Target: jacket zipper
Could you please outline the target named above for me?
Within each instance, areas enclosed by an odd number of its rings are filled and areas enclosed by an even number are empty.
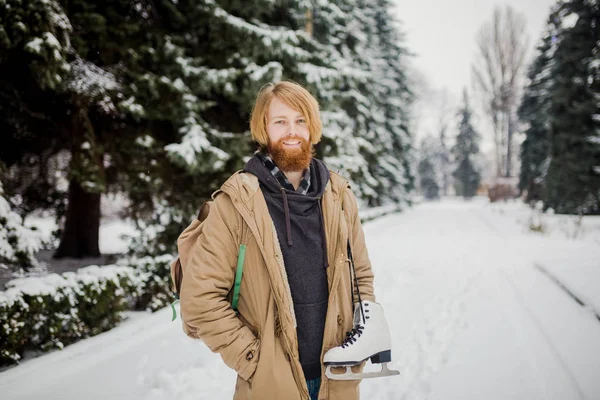
[[[332,297],[334,292],[334,288],[339,284],[340,277],[342,273],[342,269],[339,267],[335,267],[337,265],[336,261],[334,256],[334,261],[333,265],[336,270],[332,276],[332,281],[330,289],[330,297]],[[325,353],[325,340],[330,337],[335,338],[337,331],[337,327],[334,323],[332,328],[326,326],[326,332],[324,332],[324,336],[323,347],[321,353],[321,363]],[[321,390],[327,390],[329,380],[324,373],[326,368],[323,364],[322,368],[321,381]],[[339,221],[343,218],[346,222],[347,228],[349,231],[349,224],[345,216],[343,208],[340,207],[340,212],[338,216],[338,221],[337,225],[339,226]],[[344,238],[344,233],[342,229],[339,229],[338,235],[344,239],[344,243],[349,239],[349,235]],[[344,256],[339,260],[337,262],[341,262],[345,261]],[[330,299],[330,303],[335,300],[335,296],[334,298]],[[335,322],[337,323],[337,319]]]
[[[299,388],[304,398],[309,399],[308,387],[306,383],[301,381],[299,375],[295,361],[292,360],[291,352],[289,344],[285,338],[283,338],[289,359],[289,362],[292,369],[292,372],[298,388]]]
[[[296,364],[292,360],[291,352],[289,343],[285,338],[283,338],[289,359],[290,365],[292,369],[292,374],[298,387],[301,392],[302,398],[309,399],[308,389],[306,384],[300,379]],[[240,214],[246,223],[247,227],[252,231],[253,231],[252,227],[246,214],[239,204],[239,200],[237,201],[232,201],[236,209]],[[266,262],[266,257],[261,245],[259,243],[259,249]],[[277,297],[270,281],[271,290],[277,300]],[[254,231],[253,233],[255,237],[259,237]],[[279,308],[282,305],[278,305]]]

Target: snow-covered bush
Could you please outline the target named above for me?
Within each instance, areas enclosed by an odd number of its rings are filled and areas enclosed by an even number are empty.
[[[41,249],[44,243],[40,232],[34,229],[23,226],[21,217],[11,209],[9,202],[5,198],[1,182],[0,185],[0,269],[22,270],[28,270],[39,265],[34,256],[35,253]]]
[[[173,259],[169,254],[161,257],[119,261],[117,265],[100,266],[90,266],[80,269],[76,272],[66,272],[61,275],[53,274],[42,277],[30,277],[13,280],[7,283],[7,290],[0,293],[0,366],[17,362],[26,350],[46,351],[55,348],[61,349],[66,345],[111,329],[122,320],[122,312],[126,310],[157,310],[168,304],[171,300],[169,288],[169,262]]]
[[[401,207],[397,204],[389,204],[384,206],[376,207],[365,209],[359,209],[359,216],[362,223],[393,213],[401,211]]]
[[[167,305],[173,300],[173,296],[169,288],[171,287],[170,276],[170,263],[173,259],[173,255],[166,254],[156,257],[133,258],[120,260],[116,264],[134,268],[137,277],[137,281],[134,290],[130,295],[133,302],[130,306],[136,310],[146,310],[155,311]]]
[[[530,232],[544,234],[548,234],[548,226],[547,221],[545,221],[543,208],[543,204],[540,200],[532,207],[532,211],[529,217],[527,227]]]
[[[569,215],[563,216],[556,222],[560,230],[567,238],[574,239],[581,237],[584,231],[583,226],[583,219],[584,215],[581,213],[577,215]]]

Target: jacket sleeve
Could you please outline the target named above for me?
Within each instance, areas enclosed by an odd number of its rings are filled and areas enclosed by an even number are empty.
[[[358,207],[356,199],[349,186],[344,191],[344,211],[347,216],[346,220],[350,225],[350,239],[351,247],[360,294],[362,300],[366,300],[375,301],[374,287],[373,286],[374,276],[369,258],[362,226],[358,212]]]
[[[259,341],[248,327],[242,324],[228,301],[228,295],[234,283],[239,247],[238,229],[237,222],[226,222],[223,209],[229,209],[229,216],[233,211],[230,198],[225,193],[216,197],[203,227],[202,234],[192,248],[184,274],[180,296],[181,313],[186,333],[191,337],[201,339],[212,351],[220,354],[225,364],[236,371],[242,379],[249,380],[256,368],[258,359]]]

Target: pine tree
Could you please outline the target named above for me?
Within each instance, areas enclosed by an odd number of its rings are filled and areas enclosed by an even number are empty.
[[[0,84],[5,95],[0,97],[0,127],[8,134],[1,137],[0,158],[10,172],[2,175],[8,192],[24,195],[24,214],[37,207],[55,208],[58,220],[67,217],[57,257],[96,255],[101,195],[108,192],[125,192],[131,201],[127,211],[145,233],[136,249],[144,253],[172,251],[175,240],[203,200],[233,171],[240,168],[251,150],[248,128],[249,115],[257,90],[266,83],[290,78],[308,87],[323,105],[324,141],[317,151],[332,167],[347,170],[360,198],[370,205],[404,201],[414,181],[409,166],[411,153],[405,110],[410,97],[403,71],[405,51],[397,42],[397,30],[385,20],[389,13],[388,1],[308,2],[304,0],[247,2],[236,0],[201,2],[189,0],[119,0],[111,1],[7,0],[0,5]],[[56,186],[57,173],[68,179],[68,189]],[[27,171],[27,185],[19,184]]]
[[[466,198],[470,198],[475,196],[480,182],[480,174],[475,165],[475,158],[479,152],[479,136],[472,126],[471,119],[472,113],[469,105],[467,93],[465,89],[464,96],[464,103],[462,109],[460,110],[461,120],[458,128],[459,132],[456,138],[456,142],[452,150],[454,157],[454,161],[457,167],[454,172],[456,193]]]
[[[552,41],[555,31],[552,26],[552,19],[548,25],[548,30],[541,44],[538,48],[538,55],[529,68],[527,77],[529,81],[525,89],[518,111],[520,121],[526,125],[525,138],[521,146],[521,165],[519,187],[521,191],[527,190],[526,201],[531,202],[541,200],[543,183],[547,169],[550,134],[550,117],[549,111],[550,103],[549,90],[552,83],[551,74],[553,61],[552,54],[555,50]]]
[[[71,1],[65,9],[58,1],[14,0],[0,7],[2,49],[2,84],[12,89],[0,104],[7,126],[8,136],[3,136],[2,159],[12,171],[18,171],[35,156],[40,171],[47,171],[46,164],[63,151],[69,154],[70,164],[66,169],[69,185],[49,206],[67,205],[65,227],[57,256],[97,255],[100,195],[110,190],[126,192],[132,201],[128,211],[143,229],[154,226],[156,242],[146,244],[151,251],[165,251],[172,248],[176,238],[198,206],[231,172],[243,166],[243,157],[249,153],[248,117],[256,91],[265,83],[288,77],[304,83],[314,71],[311,64],[324,65],[324,50],[304,31],[306,15],[299,3],[293,2],[287,7],[267,1],[250,5],[246,2],[199,3],[192,1]],[[50,178],[41,173],[36,179],[47,189]],[[21,72],[31,70],[35,84]],[[23,30],[11,21],[23,21]],[[313,87],[320,79],[312,79]]]
[[[552,208],[559,213],[587,214],[600,213],[600,123],[598,116],[598,99],[600,95],[600,5],[597,1],[581,0],[573,0],[560,3],[550,17],[558,27],[556,34],[552,39],[556,44],[556,49],[553,54],[552,83],[549,95],[551,100],[549,109],[550,121],[550,141],[548,169],[544,184],[544,208]]]
[[[427,200],[439,199],[440,195],[440,179],[441,173],[440,162],[440,146],[434,138],[430,137],[426,137],[421,141],[420,150],[420,160],[418,166],[419,180],[421,192]]]
[[[327,68],[325,52],[306,30],[307,6],[298,2],[288,2],[287,7],[268,1],[251,3],[232,1],[200,3],[193,1],[180,1],[175,5],[165,2],[157,12],[161,17],[156,43],[141,49],[139,58],[152,61],[147,65],[141,65],[132,84],[134,102],[143,110],[143,119],[151,121],[150,145],[160,170],[152,176],[160,176],[159,180],[150,180],[136,196],[137,220],[142,230],[152,227],[154,237],[142,236],[143,241],[136,246],[140,251],[168,251],[201,202],[220,186],[231,172],[242,167],[244,160],[251,152],[248,122],[250,112],[256,93],[265,83],[286,79],[298,81],[314,91],[335,72]],[[165,93],[172,99],[165,103]],[[314,76],[315,70],[324,74]]]
[[[326,161],[332,168],[341,170],[343,174],[350,178],[359,197],[368,205],[375,206],[390,202],[403,203],[407,201],[407,194],[414,186],[414,178],[410,167],[412,152],[407,113],[411,98],[404,70],[407,51],[402,46],[402,39],[391,15],[389,1],[369,1],[347,0],[334,3],[322,0],[316,3],[315,38],[329,49],[334,67],[343,73],[339,75],[332,101],[325,104],[323,114],[327,129],[323,146]]]
[[[444,196],[448,194],[448,187],[450,179],[449,174],[451,155],[447,145],[446,131],[447,129],[446,125],[443,125],[440,130],[440,134],[439,139],[440,143],[439,162],[441,173],[441,191]]]
[[[39,231],[23,226],[22,218],[12,209],[11,205],[5,197],[1,182],[0,185],[0,270],[7,269],[17,273],[18,269],[27,271],[39,265],[35,257],[35,253],[44,245]]]

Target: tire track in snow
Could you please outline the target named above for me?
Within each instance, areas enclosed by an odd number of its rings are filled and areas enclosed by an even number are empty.
[[[432,243],[437,252],[426,254],[416,262],[412,257],[393,256],[385,261],[395,260],[400,265],[404,266],[401,273],[395,269],[380,268],[376,251],[373,252],[372,261],[376,270],[376,282],[382,279],[395,288],[406,284],[404,292],[414,292],[410,298],[404,298],[403,306],[397,305],[398,293],[388,292],[378,293],[378,300],[387,305],[385,315],[393,315],[414,321],[410,332],[405,329],[398,330],[408,333],[401,339],[393,341],[393,353],[400,356],[391,365],[401,371],[400,380],[389,379],[379,385],[372,382],[364,382],[361,386],[361,395],[366,398],[385,399],[423,400],[430,396],[432,380],[447,362],[447,357],[454,338],[458,331],[465,328],[465,299],[478,275],[472,265],[465,261],[469,258],[468,246],[463,246],[458,249],[451,245],[445,247]],[[387,242],[392,243],[400,238],[407,239],[407,226],[413,226],[420,218],[420,213],[414,210],[406,215],[384,221],[377,226],[369,225],[368,230],[373,229],[378,237],[377,244],[373,245],[369,250],[389,251],[384,247]],[[431,232],[426,229],[416,233],[416,243],[411,249],[421,248],[422,244],[421,240],[429,241]],[[446,243],[446,236],[440,235],[438,229],[433,229],[435,237]],[[439,252],[449,252],[447,257],[440,258]],[[407,300],[415,306],[406,309]]]
[[[465,299],[472,287],[472,283],[477,278],[471,278],[462,283],[461,287],[451,301],[446,301],[441,297],[436,298],[436,303],[443,306],[442,311],[437,314],[437,318],[426,320],[425,336],[419,329],[413,329],[413,343],[418,352],[415,364],[411,366],[414,371],[414,377],[400,399],[407,400],[420,400],[428,397],[431,390],[431,380],[448,361],[447,357],[451,346],[452,340],[458,330],[466,328],[466,322],[464,318],[465,308]]]
[[[405,369],[411,371],[410,381],[401,397],[404,400],[421,400],[429,397],[432,386],[431,381],[446,364],[453,339],[459,331],[465,329],[469,323],[465,320],[466,302],[467,297],[475,286],[475,282],[481,278],[482,271],[473,267],[470,263],[463,260],[468,257],[467,249],[463,249],[454,263],[454,268],[442,268],[434,270],[432,280],[437,277],[437,288],[444,288],[448,290],[434,296],[431,302],[425,306],[424,315],[436,317],[425,318],[425,327],[414,326],[412,343],[416,352],[412,365],[407,365]],[[446,260],[451,265],[453,260]]]
[[[517,301],[526,312],[547,344],[553,355],[562,368],[569,379],[572,385],[576,390],[580,399],[587,399],[580,385],[572,371],[560,354],[560,352],[543,327],[539,319],[526,304],[525,300],[521,291],[516,285],[512,279],[504,269],[499,268],[499,271],[504,277],[509,284],[515,294],[515,298]]]
[[[568,378],[571,384],[576,390],[580,399],[586,400],[585,395],[573,372],[564,360],[555,344],[548,335],[537,316],[531,310],[527,305],[522,293],[509,275],[505,268],[498,267],[497,272],[502,276],[512,289],[516,301],[527,314],[539,333],[543,338],[551,353],[561,367]],[[480,213],[475,213],[479,221],[502,240],[507,241],[507,237],[503,234]],[[534,366],[535,359],[531,360],[531,356],[527,358],[534,363],[530,364]],[[499,295],[496,290],[497,297]],[[540,368],[535,369],[539,371]]]
[[[554,283],[558,286],[570,296],[574,300],[582,307],[591,311],[595,316],[598,321],[600,321],[600,312],[596,310],[591,306],[587,304],[583,301],[563,283],[557,278],[553,275],[541,265],[536,263],[534,264],[534,268],[541,272],[541,273],[545,275]]]

